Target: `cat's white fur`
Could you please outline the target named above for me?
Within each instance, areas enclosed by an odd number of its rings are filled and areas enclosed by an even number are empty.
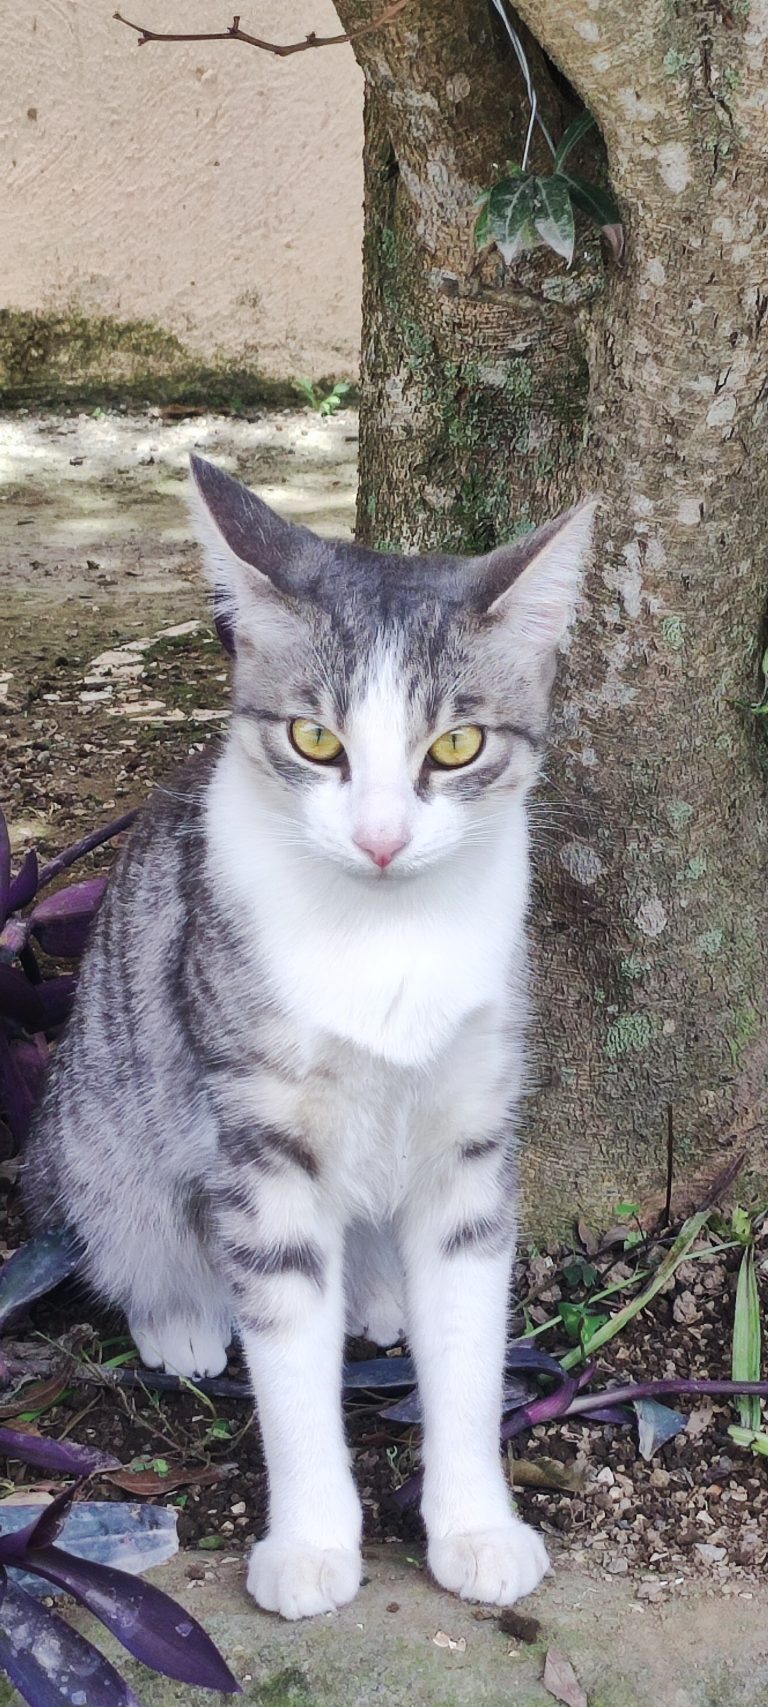
[[[360,1513],[342,1430],[338,1386],[344,1322],[385,1342],[405,1324],[418,1369],[425,1424],[423,1508],[432,1572],[445,1587],[470,1598],[507,1604],[534,1588],[548,1565],[543,1541],[514,1514],[498,1453],[498,1431],[510,1255],[441,1254],[441,1241],[459,1218],[481,1217],[491,1207],[481,1159],[469,1170],[450,1166],[463,1140],[495,1135],[520,1088],[520,1038],[524,1017],[524,922],[529,897],[525,784],[468,812],[448,795],[426,807],[413,785],[424,754],[406,752],[397,657],[383,650],[371,670],[368,692],[345,735],[352,782],[343,790],[334,779],[295,802],[248,785],[247,727],[222,758],[208,801],[208,845],[216,883],[229,889],[252,929],[259,960],[306,1064],[306,1085],[259,1079],[240,1091],[242,1114],[312,1134],[333,1183],[337,1213],[328,1284],[311,1297],[299,1279],[288,1311],[282,1280],[281,1342],[245,1335],[269,1469],[270,1529],[253,1551],[248,1586],[260,1605],[293,1617],[329,1610],[353,1597],[360,1577]],[[590,509],[500,601],[533,646],[554,647],[568,625],[593,517]],[[307,1235],[306,1203],[298,1214],[282,1183],[269,1210],[271,1236]],[[407,845],[383,874],[356,843],[365,836],[400,839]],[[312,1406],[306,1405],[308,1364],[313,1369]],[[220,578],[224,554],[219,541],[214,572]],[[242,571],[230,562],[230,587]]]
[[[331,1610],[352,1598],[361,1578],[361,1515],[343,1432],[340,1381],[345,1324],[386,1344],[404,1325],[417,1367],[424,1419],[424,1512],[430,1566],[439,1583],[466,1597],[506,1604],[535,1587],[548,1564],[542,1540],[515,1516],[498,1449],[512,1241],[511,1215],[500,1216],[500,1140],[523,1085],[528,858],[525,795],[538,765],[531,743],[521,740],[504,788],[468,802],[448,787],[423,798],[417,783],[428,745],[446,724],[407,739],[396,625],[372,657],[344,729],[349,775],[330,770],[309,787],[284,788],[264,764],[254,766],[255,723],[238,716],[205,795],[206,855],[214,892],[238,924],[238,951],[260,993],[260,1050],[217,1089],[216,1119],[204,1098],[196,1120],[185,1108],[185,1162],[190,1176],[212,1181],[227,1166],[219,1131],[271,1129],[303,1138],[321,1168],[243,1169],[227,1226],[230,1245],[252,1251],[302,1249],[322,1255],[322,1283],[314,1283],[310,1265],[253,1266],[252,1314],[242,1311],[244,1347],[253,1382],[269,1475],[269,1530],[252,1552],[248,1583],[258,1604],[292,1618]],[[144,1360],[188,1375],[221,1371],[233,1301],[210,1248],[180,1249],[161,1226],[144,1275],[116,1273],[131,1250],[93,1243],[93,1276],[108,1296],[132,1297],[131,1328]],[[504,668],[505,650],[524,640],[526,656],[551,654],[570,620],[594,509],[582,505],[496,601],[485,640]],[[203,506],[203,533],[215,585],[226,588],[240,634],[290,628],[297,616],[258,570],[234,557]],[[405,844],[383,871],[359,844],[387,839]],[[271,734],[288,762],[302,763],[273,715]],[[189,1301],[160,1320],[164,1274],[169,1297]],[[296,705],[291,716],[321,711]]]

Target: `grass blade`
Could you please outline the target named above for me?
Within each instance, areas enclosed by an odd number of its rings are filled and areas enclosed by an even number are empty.
[[[590,1356],[619,1333],[651,1302],[680,1264],[687,1256],[692,1246],[708,1221],[712,1211],[708,1208],[698,1212],[687,1219],[669,1252],[660,1264],[648,1286],[638,1295],[612,1316],[587,1339],[580,1347],[576,1347],[561,1360],[563,1369],[570,1369]]]
[[[743,1251],[738,1278],[734,1312],[731,1368],[733,1381],[759,1381],[761,1370],[761,1315],[755,1268],[754,1245],[751,1239]],[[735,1402],[742,1428],[759,1431],[761,1426],[761,1405],[758,1397],[744,1394]]]

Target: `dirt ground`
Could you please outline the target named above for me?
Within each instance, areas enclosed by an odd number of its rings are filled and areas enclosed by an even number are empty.
[[[168,413],[0,417],[0,798],[10,818],[14,849],[34,841],[44,854],[145,797],[151,781],[181,762],[221,726],[226,706],[226,662],[210,625],[210,610],[185,501],[188,454],[196,449],[255,486],[279,511],[322,532],[349,537],[355,515],[357,416],[346,409],[330,419],[307,412],[273,414],[251,421],[205,415],[179,419]]]
[[[244,477],[280,509],[324,532],[352,532],[357,421],[346,411],[327,421],[302,412],[247,422],[207,416],[16,417],[0,422],[0,736],[3,745],[0,790],[16,852],[34,843],[45,856],[145,798],[153,782],[221,731],[226,719],[227,663],[213,630],[184,503],[186,454],[195,447]],[[538,1427],[515,1446],[513,1478],[522,1513],[544,1530],[554,1557],[602,1588],[612,1605],[621,1584],[635,1613],[714,1595],[749,1607],[768,1558],[767,1461],[734,1447],[726,1429],[736,1416],[728,1401],[671,1401],[690,1414],[688,1429],[644,1461],[634,1429],[574,1420]],[[101,1487],[107,1498],[132,1492],[175,1505],[182,1542],[203,1548],[199,1583],[211,1576],[211,1558],[239,1557],[264,1517],[265,1481],[258,1436],[246,1402],[116,1385],[127,1348],[120,1325],[83,1319],[83,1302],[71,1295],[56,1306],[38,1306],[20,1352],[38,1385],[0,1403],[0,1417],[112,1449],[127,1469],[121,1480]],[[607,1348],[596,1370],[600,1384],[668,1376],[728,1377],[738,1251],[716,1249],[728,1238],[714,1231],[646,1313]],[[402,1544],[417,1558],[422,1540],[417,1516],[398,1496],[418,1461],[417,1431],[381,1418],[382,1400],[365,1394],[348,1406],[349,1429],[370,1544]],[[583,1303],[589,1291],[573,1260],[585,1253],[576,1239],[573,1250],[527,1250],[516,1275],[517,1299],[528,1297],[529,1323],[540,1326],[565,1302]],[[594,1260],[602,1283],[632,1288],[637,1265],[658,1263],[666,1246],[651,1236],[624,1250],[620,1240]],[[767,1696],[722,1693],[590,1695],[589,1706],[750,1702]],[[13,1159],[0,1165],[0,1255],[16,1246],[21,1234]],[[297,1686],[253,1699],[305,1703],[342,1698]],[[414,1701],[507,1700],[507,1694],[455,1692],[413,1695]],[[558,1327],[546,1329],[539,1343],[560,1354],[568,1344]],[[32,1474],[12,1465],[7,1484],[41,1488]],[[107,848],[86,861],[79,874],[109,866]],[[452,1602],[434,1609],[451,1632]],[[402,1699],[386,1690],[344,1699]],[[766,1290],[765,1244],[759,1250],[760,1284]],[[552,1699],[535,1690],[520,1702]]]

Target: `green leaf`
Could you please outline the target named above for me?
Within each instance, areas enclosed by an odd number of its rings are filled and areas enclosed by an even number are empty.
[[[487,240],[494,241],[506,264],[510,265],[519,255],[538,246],[542,240],[537,234],[533,221],[534,212],[537,204],[535,179],[518,168],[491,188],[485,213],[484,228],[487,232]]]
[[[583,1360],[585,1355],[590,1355],[612,1339],[648,1305],[686,1257],[709,1218],[709,1209],[697,1212],[686,1220],[669,1252],[659,1265],[646,1289],[612,1316],[592,1334],[582,1347],[570,1351],[561,1359],[562,1367],[568,1370]]]
[[[568,184],[565,179],[557,175],[539,177],[535,180],[536,202],[533,218],[534,227],[546,244],[570,265],[573,258],[575,235],[573,212]]]
[[[734,1237],[745,1246],[750,1244],[752,1240],[752,1221],[747,1211],[742,1206],[734,1206],[731,1217],[731,1227]]]
[[[568,1285],[573,1286],[582,1285],[587,1288],[592,1287],[598,1278],[598,1272],[592,1263],[586,1261],[577,1255],[571,1262],[564,1266],[563,1275]]]
[[[294,381],[297,386],[305,396],[310,407],[316,409],[318,405],[315,389],[310,380],[304,377],[299,377]]]
[[[744,1250],[739,1271],[734,1311],[732,1350],[732,1380],[737,1381],[759,1381],[761,1376],[761,1324],[760,1305],[755,1268],[754,1246],[751,1242]],[[735,1401],[742,1427],[759,1432],[762,1420],[760,1400],[757,1395],[741,1395]]]
[[[571,202],[600,228],[610,244],[616,259],[620,259],[624,245],[624,230],[618,205],[610,192],[569,170],[563,170],[560,175],[568,185]]]
[[[568,128],[562,137],[558,145],[554,162],[555,172],[559,170],[576,145],[595,123],[593,116],[585,109]]]
[[[618,1220],[631,1219],[638,1216],[640,1205],[636,1202],[624,1200],[616,1206],[615,1214]]]
[[[581,1330],[584,1317],[584,1312],[582,1307],[573,1303],[561,1302],[559,1308],[560,1318],[567,1334],[574,1344],[580,1345],[582,1336]]]
[[[576,1344],[581,1346],[609,1320],[608,1312],[591,1311],[580,1305],[564,1302],[559,1307],[560,1317],[568,1337]]]
[[[737,1444],[745,1447],[749,1447],[752,1451],[761,1455],[768,1456],[768,1433],[761,1430],[754,1430],[736,1425],[730,1425],[727,1432],[730,1438]]]

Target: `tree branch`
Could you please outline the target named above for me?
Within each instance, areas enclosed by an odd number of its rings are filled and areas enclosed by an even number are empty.
[[[393,0],[380,15],[354,32],[322,37],[312,32],[300,41],[286,44],[276,44],[257,37],[240,28],[240,15],[235,15],[232,24],[224,30],[211,32],[179,33],[156,32],[126,19],[117,10],[113,15],[115,19],[136,32],[139,36],[138,47],[151,42],[196,42],[220,40],[240,41],[279,57],[285,57],[310,49],[353,42],[360,36],[387,25],[409,4],[411,0]]]

